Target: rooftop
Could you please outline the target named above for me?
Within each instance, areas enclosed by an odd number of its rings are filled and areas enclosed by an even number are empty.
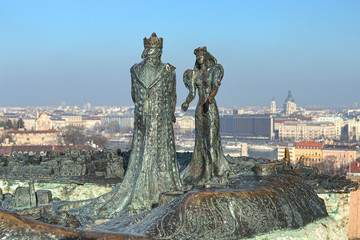
[[[296,148],[309,149],[322,149],[324,145],[324,143],[313,142],[309,141],[310,142],[297,142],[296,144]]]

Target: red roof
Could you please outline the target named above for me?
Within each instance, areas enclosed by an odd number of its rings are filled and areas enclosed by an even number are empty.
[[[308,117],[303,116],[299,117],[299,119],[304,121],[308,121],[314,119],[312,117]]]
[[[28,134],[32,133],[33,134],[50,133],[54,133],[58,132],[58,131],[54,129],[49,129],[51,130],[12,130],[8,131],[8,133],[13,134]]]
[[[101,120],[101,117],[97,116],[89,116],[84,119],[86,120]]]
[[[312,142],[297,142],[296,144],[296,148],[311,149],[322,149],[324,145],[324,143]]]
[[[274,123],[280,123],[287,122],[292,121],[290,122],[299,121],[296,119],[276,119],[275,118]]]

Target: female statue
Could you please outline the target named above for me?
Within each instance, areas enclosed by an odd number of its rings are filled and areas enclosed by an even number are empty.
[[[189,94],[186,100],[182,105],[182,110],[187,111],[189,104],[195,97],[197,89],[199,96],[199,101],[196,109],[195,118],[195,145],[191,163],[183,178],[184,184],[193,184],[202,183],[210,179],[215,176],[222,176],[229,168],[228,162],[223,153],[220,135],[220,127],[219,114],[215,99],[217,92],[222,80],[224,72],[223,68],[212,55],[208,52],[206,47],[200,47],[194,50],[196,57],[195,65],[193,70],[189,69],[185,71],[183,78],[185,86],[189,89]]]

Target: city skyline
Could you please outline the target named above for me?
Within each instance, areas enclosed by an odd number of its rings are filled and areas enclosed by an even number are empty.
[[[359,100],[357,93],[360,77],[360,46],[359,11],[360,1],[348,1],[226,1],[222,2],[212,1],[181,2],[147,1],[128,2],[112,1],[50,1],[1,1],[0,6],[0,29],[3,35],[0,41],[0,79],[2,92],[0,96],[1,106],[50,106],[59,105],[63,101],[70,105],[82,105],[88,102],[94,105],[132,105],[130,94],[130,68],[133,64],[141,61],[141,53],[143,49],[143,37],[149,37],[153,31],[165,39],[162,61],[170,63],[176,67],[177,79],[178,106],[186,99],[187,91],[182,81],[182,75],[185,70],[193,67],[195,60],[193,49],[205,45],[224,67],[225,73],[222,85],[216,98],[219,106],[229,107],[252,106],[269,106],[273,96],[279,108],[284,102],[290,89],[298,106],[315,105],[352,105]],[[191,106],[197,105],[195,100]]]

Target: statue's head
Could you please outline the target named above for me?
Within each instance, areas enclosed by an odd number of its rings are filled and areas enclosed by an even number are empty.
[[[195,49],[194,52],[196,59],[195,67],[196,69],[200,69],[200,66],[204,64],[209,67],[213,66],[213,65],[217,64],[217,60],[208,52],[206,46],[202,47],[200,47]]]
[[[162,53],[163,42],[163,38],[158,38],[156,34],[157,33],[152,33],[148,40],[145,36],[144,41],[144,50],[141,57],[144,59],[149,58],[160,58]]]

